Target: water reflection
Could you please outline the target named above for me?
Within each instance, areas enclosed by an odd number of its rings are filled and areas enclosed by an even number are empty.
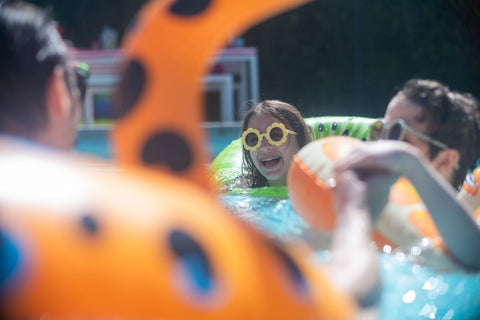
[[[416,296],[416,295],[415,291],[411,290],[410,290],[405,294],[404,294],[402,298],[403,302],[407,303],[411,303],[415,300]]]
[[[378,255],[382,281],[382,292],[379,309],[380,313],[380,319],[397,320],[412,319],[431,319],[450,320],[454,319],[469,320],[480,319],[480,273],[469,274],[447,262],[440,256],[431,250],[431,241],[423,239],[420,243],[406,250],[394,249],[388,246],[383,247],[382,252]],[[300,238],[311,244],[316,251],[315,258],[321,261],[328,259],[328,232],[317,234],[293,211],[289,200],[248,196],[226,195],[220,195],[221,201],[239,218],[249,221],[264,230],[281,239]]]

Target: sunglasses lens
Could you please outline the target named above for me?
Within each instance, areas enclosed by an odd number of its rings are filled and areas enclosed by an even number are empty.
[[[386,138],[393,140],[399,140],[401,136],[402,132],[402,127],[400,123],[395,123],[397,124],[393,124],[388,133],[388,137]]]
[[[282,129],[278,127],[275,127],[270,130],[270,134],[269,135],[271,140],[275,142],[278,142],[282,140],[284,136],[284,133]]]
[[[250,132],[245,137],[245,141],[246,145],[250,147],[254,147],[258,142],[258,135],[256,133]]]

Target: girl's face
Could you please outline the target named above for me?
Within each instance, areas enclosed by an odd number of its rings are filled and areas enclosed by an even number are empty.
[[[279,186],[287,184],[287,174],[294,155],[299,149],[295,135],[288,133],[286,142],[279,146],[275,146],[270,144],[265,137],[262,136],[261,146],[257,150],[249,151],[251,156],[252,161],[261,174],[265,177],[271,186]],[[254,115],[249,119],[248,128],[258,129],[261,133],[265,133],[268,127],[275,122],[280,123],[280,120],[270,115]],[[288,126],[287,129],[291,130]]]

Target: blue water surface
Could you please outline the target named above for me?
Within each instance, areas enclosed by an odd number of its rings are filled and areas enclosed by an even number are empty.
[[[78,138],[75,150],[81,154],[92,155],[105,159],[111,159],[113,154],[113,149],[109,141],[109,138],[111,127],[105,127],[85,128],[78,131]],[[222,151],[225,147],[229,145],[231,141],[239,137],[240,124],[234,124],[227,126],[212,126],[204,125],[207,132],[207,136],[209,143],[209,152],[212,159]]]
[[[429,267],[415,262],[406,254],[402,252],[395,252],[390,254],[382,253],[378,254],[382,283],[382,291],[379,308],[380,314],[380,319],[389,320],[421,319],[458,320],[469,320],[480,319],[480,273],[467,273],[460,270],[445,272],[436,271]],[[282,199],[223,194],[219,198],[225,206],[237,216],[253,223],[261,229],[278,237],[286,239],[291,237],[303,238],[309,227],[294,211],[289,200]],[[321,258],[326,256],[324,250],[318,250],[317,255]]]
[[[112,159],[112,149],[111,145],[109,141],[110,130],[109,126],[104,128],[96,128],[82,129],[78,131],[78,137],[76,146],[75,151],[81,154],[92,156],[99,157],[103,159]]]

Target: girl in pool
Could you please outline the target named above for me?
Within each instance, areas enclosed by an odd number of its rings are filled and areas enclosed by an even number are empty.
[[[252,107],[247,113],[243,121],[242,136],[242,144],[243,160],[242,169],[245,173],[238,178],[235,187],[242,187],[285,186],[287,182],[287,174],[294,155],[301,148],[313,139],[311,134],[301,114],[293,105],[277,100],[265,100]]]

